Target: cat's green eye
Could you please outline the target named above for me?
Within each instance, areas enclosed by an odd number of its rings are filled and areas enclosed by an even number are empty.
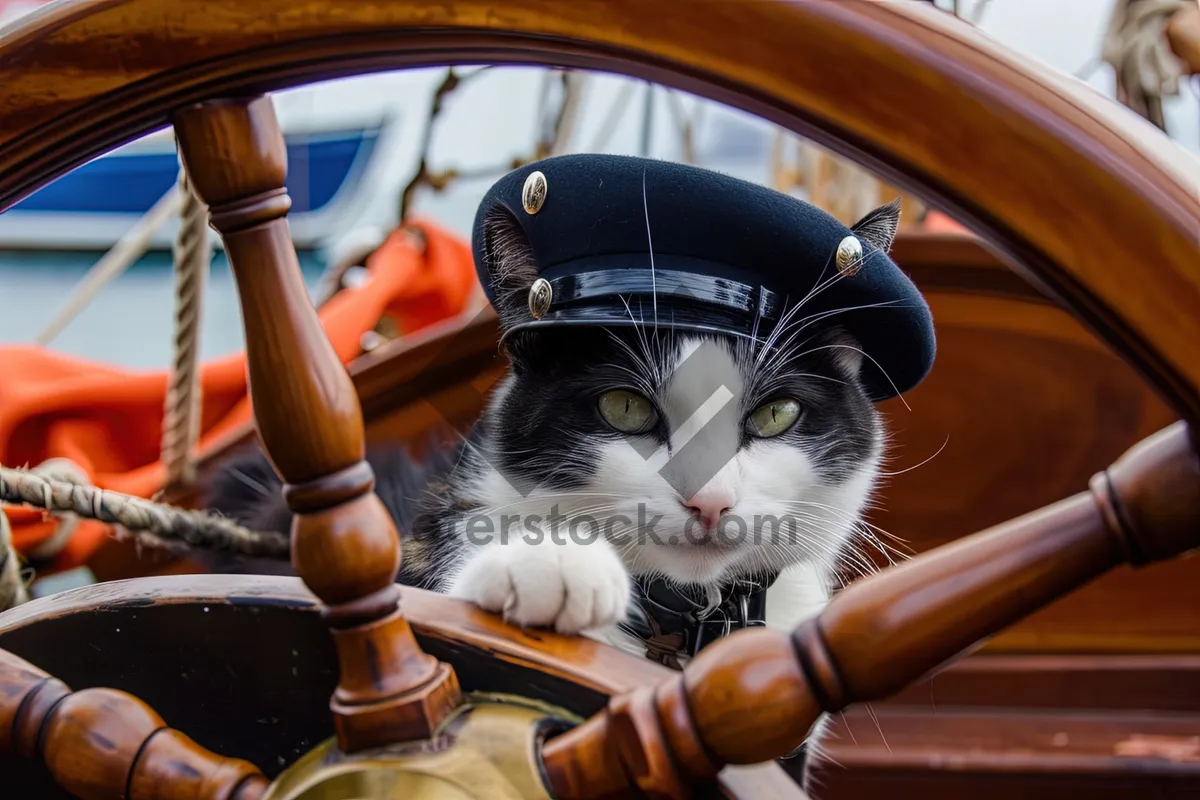
[[[749,420],[749,426],[752,433],[759,437],[768,438],[780,435],[789,429],[799,419],[801,410],[799,403],[791,399],[780,399],[763,405],[754,411]]]
[[[653,406],[646,398],[633,392],[625,390],[612,390],[600,396],[598,405],[601,415],[612,427],[624,433],[639,433],[650,427],[651,421],[655,414]]]

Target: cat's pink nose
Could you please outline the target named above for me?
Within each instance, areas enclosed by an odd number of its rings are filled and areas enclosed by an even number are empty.
[[[702,522],[704,529],[708,532],[714,531],[719,524],[722,516],[730,510],[735,501],[731,492],[722,489],[713,491],[705,490],[700,491],[690,500],[684,504],[693,515]]]

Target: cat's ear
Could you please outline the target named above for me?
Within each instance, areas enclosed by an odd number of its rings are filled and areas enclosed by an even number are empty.
[[[483,251],[492,303],[504,328],[530,319],[528,292],[538,275],[533,249],[519,222],[504,206],[497,204],[486,213],[483,224]]]
[[[824,332],[819,338],[823,346],[828,349],[830,359],[838,370],[847,378],[854,378],[858,376],[861,370],[863,362],[863,352],[857,339],[840,326],[836,326]]]
[[[901,199],[898,197],[889,203],[873,210],[852,226],[851,231],[860,239],[885,253],[889,252],[897,234],[901,211]]]

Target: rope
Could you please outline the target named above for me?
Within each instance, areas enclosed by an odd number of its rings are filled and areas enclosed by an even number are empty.
[[[129,531],[147,534],[140,537],[149,543],[170,546],[181,542],[191,546],[255,557],[286,559],[290,554],[289,538],[277,533],[251,531],[230,520],[203,512],[186,510],[86,485],[75,484],[52,479],[33,471],[12,469],[0,466],[0,502],[24,503],[53,512],[65,512],[123,527]]]
[[[637,85],[631,81],[622,85],[620,92],[606,114],[590,147],[587,152],[602,152],[611,139],[626,111],[631,105],[630,100]]]
[[[696,164],[695,131],[697,118],[704,105],[695,106],[690,114],[686,111],[679,93],[673,90],[668,90],[666,94],[671,112],[679,132],[681,147],[681,160],[687,164]]]
[[[79,519],[74,513],[54,513],[59,522],[54,533],[30,552],[29,557],[36,560],[49,560],[55,558],[69,540],[78,526]],[[51,458],[30,471],[47,479],[74,484],[86,485],[90,482],[87,474],[74,462],[65,458]]]
[[[185,168],[181,164],[178,180],[178,191],[182,199],[180,209],[181,225],[174,249],[174,263],[176,275],[174,334],[173,338],[174,354],[171,375],[165,401],[162,441],[162,460],[166,468],[165,490],[194,483],[196,472],[193,450],[200,433],[202,388],[200,384],[199,357],[200,334],[204,292],[210,267],[211,251],[208,234],[208,209],[191,188]]]
[[[436,126],[446,106],[447,98],[467,81],[492,69],[485,65],[465,74],[457,72],[453,67],[447,69],[443,79],[434,91],[422,134],[422,143],[416,170],[401,192],[398,225],[403,226],[409,221],[417,192],[424,187],[442,193],[455,181],[469,181],[496,175],[550,155],[566,152],[580,112],[581,99],[588,76],[568,70],[562,73],[563,98],[554,120],[542,126],[550,129],[540,134],[531,153],[513,158],[504,163],[468,169],[452,168],[434,171],[429,166]],[[319,310],[343,288],[345,276],[351,268],[358,266],[379,246],[379,240],[346,254],[340,262],[330,265],[322,275],[313,291],[314,306]],[[543,85],[543,96],[538,113],[539,121],[546,122],[545,95],[554,73],[546,73]]]
[[[978,0],[970,19],[971,23],[977,26],[981,26],[991,0]]]
[[[564,96],[548,142],[548,156],[560,155],[566,152],[574,134],[585,87],[587,83],[587,74],[566,70],[562,75]]]
[[[20,559],[12,543],[11,527],[6,514],[0,509],[0,612],[7,610],[28,601],[29,597],[25,578],[22,574]]]
[[[1101,50],[1103,60],[1113,66],[1121,99],[1124,104],[1163,130],[1165,126],[1162,97],[1178,95],[1183,66],[1164,35],[1166,25],[1176,13],[1194,4],[1195,0],[1117,0]]]
[[[798,138],[785,129],[776,128],[770,159],[771,184],[776,190],[787,193],[801,187],[806,194],[805,200],[824,209],[848,225],[864,217],[882,203],[884,191],[891,193],[891,189],[875,175],[857,164],[836,156],[810,141]],[[788,150],[796,155],[793,160],[788,158]]]
[[[63,307],[45,328],[36,337],[37,345],[48,346],[90,303],[108,284],[123,273],[146,252],[155,232],[173,216],[179,207],[180,197],[177,187],[171,187],[142,218],[138,220],[88,272],[76,287]]]

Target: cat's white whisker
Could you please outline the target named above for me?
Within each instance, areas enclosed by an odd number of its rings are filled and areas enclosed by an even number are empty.
[[[895,389],[896,385],[889,374],[875,358],[861,348],[852,345],[844,344],[835,344],[814,348],[810,352],[828,349],[848,349],[861,355],[871,361],[879,370],[891,386]],[[898,398],[907,410],[911,412],[911,408],[908,404],[906,399],[896,389]]]
[[[656,273],[654,261],[654,254],[648,208],[648,200],[646,188],[646,171],[643,169],[642,178],[642,195],[647,236],[649,258],[650,260],[650,272],[652,288],[652,297],[654,313],[654,320],[655,330],[657,333],[658,327]]]
[[[255,492],[263,496],[269,496],[270,490],[261,482],[254,479],[241,469],[234,467],[228,471],[235,479]]]
[[[943,452],[948,445],[949,437],[947,436],[941,446],[932,454],[925,459],[918,463],[909,467],[897,471],[885,472],[880,473],[881,477],[894,477],[914,470],[926,465]]]

